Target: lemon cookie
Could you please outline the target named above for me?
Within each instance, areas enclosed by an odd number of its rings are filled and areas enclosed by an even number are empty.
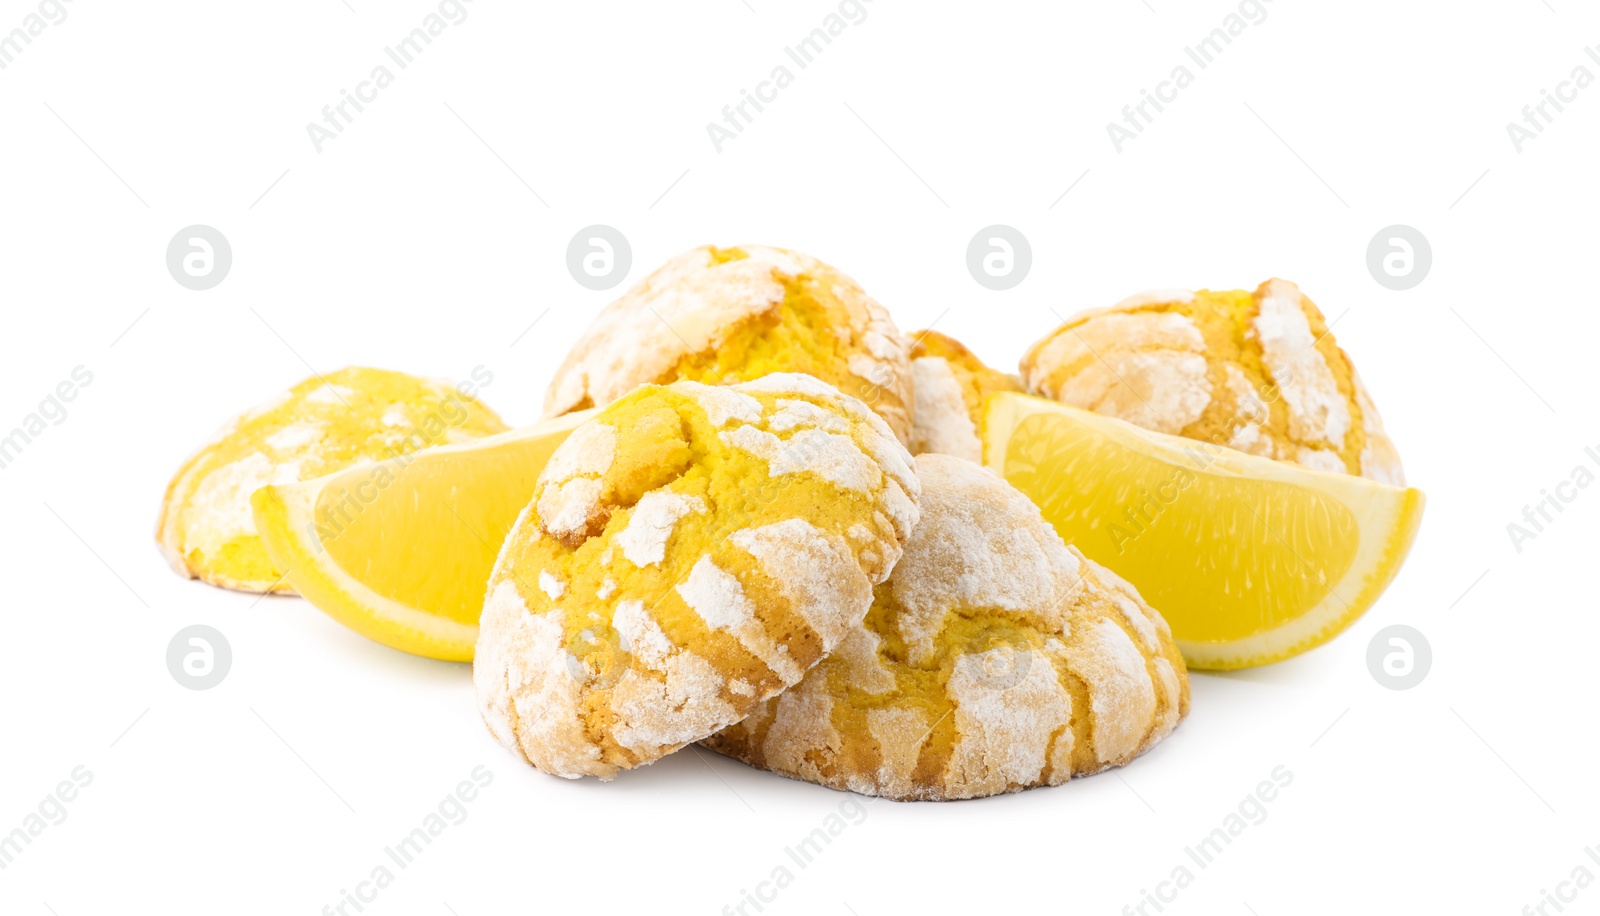
[[[208,444],[184,463],[167,487],[158,524],[157,541],[175,572],[218,586],[252,592],[291,592],[281,570],[275,569],[257,535],[251,504],[252,493],[265,485],[299,482],[341,470],[362,462],[396,457],[430,445],[464,442],[505,431],[506,424],[469,394],[476,387],[467,381],[458,386],[386,370],[352,367],[304,380],[288,391],[233,420]]]
[[[641,386],[578,427],[551,457],[491,573],[473,668],[479,706],[492,735],[543,771],[570,778],[591,774],[607,780],[737,722],[763,700],[796,683],[859,623],[871,602],[873,585],[886,579],[918,517],[919,486],[909,456],[882,419],[862,404],[809,375],[778,374],[726,388],[691,382]]]
[[[1339,347],[1319,309],[1293,283],[1274,278],[1254,291],[1158,291],[1133,297],[1110,308],[1079,313],[1033,346],[1022,360],[1022,376],[1032,393],[1125,420],[1159,432],[1180,435],[1316,470],[1357,475],[1400,487],[1405,482],[1400,459],[1348,355]]]
[[[761,246],[722,248],[706,246],[673,258],[602,311],[557,371],[545,398],[546,417],[608,403],[641,384],[691,380],[720,385],[754,379],[775,372],[808,373],[869,404],[904,443],[909,441],[911,390],[907,343],[885,310],[846,275],[806,254]]]
[[[982,447],[979,435],[983,398],[998,391],[1023,391],[1020,379],[988,367],[964,345],[950,337],[931,330],[912,335],[911,361],[914,397],[911,449],[913,454],[931,452],[952,455],[976,462],[981,461]]]
[[[703,743],[750,764],[839,789],[903,800],[944,800],[978,797],[1056,783],[1131,761],[1171,732],[1189,709],[1188,675],[1165,622],[1127,583],[1065,544],[1028,499],[986,469],[961,459],[929,454],[915,458],[922,485],[921,517],[890,580],[877,588],[869,614],[800,685],[760,705],[754,714]]]

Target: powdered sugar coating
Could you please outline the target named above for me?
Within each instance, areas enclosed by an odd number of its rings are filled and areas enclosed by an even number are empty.
[[[931,452],[951,455],[973,461],[981,461],[982,445],[979,437],[985,401],[990,394],[1022,390],[1021,379],[989,368],[965,345],[951,337],[930,329],[913,335],[912,362],[914,397],[912,454]]]
[[[814,428],[834,433],[846,433],[849,428],[848,422],[837,414],[819,407],[807,401],[781,397],[777,402],[778,409],[768,423],[769,428],[775,432],[784,433],[799,429]]]
[[[1038,510],[1026,496],[998,480],[989,470],[968,461],[917,459],[924,483],[922,520],[889,584],[892,598],[899,610],[897,629],[907,646],[911,664],[924,664],[935,655],[935,641],[953,607],[986,608],[1043,615],[1053,629],[1063,617],[1062,593],[1079,579],[1079,561],[1049,526],[1037,523],[1017,524],[1017,519],[1038,519]]]
[[[719,434],[726,444],[743,450],[766,461],[772,477],[805,472],[818,474],[848,490],[865,493],[882,482],[882,472],[851,438],[814,429],[803,429],[785,441],[772,433],[747,424]]]
[[[614,543],[621,548],[624,556],[638,567],[658,564],[664,559],[667,543],[678,521],[692,512],[703,513],[707,511],[706,503],[698,497],[657,489],[644,495],[634,507],[626,527],[616,537]]]
[[[1193,301],[1194,294],[1191,290],[1173,288],[1150,290],[1135,294],[1125,298],[1114,305],[1111,310],[1121,310],[1137,308],[1149,305],[1162,304],[1171,302],[1186,303]]]
[[[732,706],[720,696],[727,681],[710,662],[691,651],[676,648],[639,602],[629,602],[619,609],[617,624],[631,655],[642,662],[623,671],[610,701],[618,720],[613,736],[619,746],[641,753],[652,753],[661,747],[677,748],[694,740],[706,731],[738,717]]]
[[[851,551],[839,538],[827,534],[803,519],[792,518],[762,527],[737,531],[730,536],[730,542],[756,559],[761,569],[821,640],[824,652],[831,652],[858,621],[848,622],[837,613],[837,608],[862,606],[871,600],[872,570],[851,562]]]
[[[932,452],[951,455],[975,462],[981,460],[981,443],[978,437],[978,430],[969,413],[958,382],[948,362],[938,357],[922,357],[912,361],[915,408],[913,415],[912,449],[915,453]]]
[[[1034,357],[1039,366],[1072,365],[1083,368],[1063,380],[1048,374],[1025,376],[1041,395],[1098,412],[1111,414],[1157,431],[1175,434],[1199,419],[1212,399],[1203,338],[1192,320],[1182,314],[1162,312],[1135,312],[1126,314],[1110,313],[1053,337]]]
[[[478,647],[474,665],[474,681],[484,720],[491,733],[504,745],[520,752],[528,744],[555,749],[568,762],[572,773],[597,772],[600,750],[588,737],[575,707],[581,695],[581,685],[574,676],[570,654],[562,647],[562,612],[532,615],[511,582],[500,582],[490,590],[484,614],[511,622],[507,632],[492,645]]]
[[[1362,427],[1365,439],[1360,459],[1362,476],[1395,486],[1404,486],[1405,479],[1399,455],[1393,443],[1384,432],[1382,419],[1358,373],[1352,367],[1351,380],[1355,390],[1356,403],[1362,419]]]
[[[536,504],[539,517],[545,528],[560,540],[569,541],[580,539],[600,514],[603,488],[599,480],[592,478],[578,478],[545,488]]]
[[[267,445],[274,449],[283,450],[291,450],[303,448],[319,441],[326,433],[326,424],[312,422],[289,426],[266,438]],[[398,413],[403,419],[403,413],[392,407],[380,420],[385,426],[390,425],[389,418]]]
[[[204,554],[219,553],[232,539],[256,535],[256,530],[250,502],[251,495],[257,490],[270,484],[293,483],[300,479],[301,461],[276,462],[263,452],[257,452],[212,471],[201,481],[192,498],[192,504],[210,509],[206,524],[193,526],[186,540],[187,546]]]
[[[1143,655],[1123,629],[1110,619],[1103,619],[1085,630],[1077,644],[1067,649],[1066,655],[1075,672],[1087,683],[1094,716],[1091,734],[1098,762],[1109,764],[1136,754],[1154,723],[1157,706],[1154,683]]]
[[[877,588],[872,612],[798,685],[741,722],[702,742],[722,753],[788,775],[842,789],[900,799],[964,799],[1056,783],[1134,759],[1171,731],[1188,709],[1186,670],[1166,625],[1129,585],[1063,543],[1029,500],[986,469],[956,458],[926,453],[916,459],[922,516],[889,580]]]
[[[1042,652],[1024,649],[1023,657],[1000,660],[986,658],[994,654],[1016,651],[1004,646],[974,655],[957,656],[946,689],[955,706],[955,726],[960,738],[945,770],[946,790],[958,797],[998,794],[1015,785],[1030,785],[1041,781],[1052,736],[1071,721],[1071,695],[1057,678],[1049,657]],[[1022,676],[997,680],[985,672],[995,666],[1021,668]]]
[[[547,571],[541,571],[538,580],[539,587],[545,594],[553,600],[559,599],[564,594],[565,584],[560,578]]]
[[[768,734],[771,746],[771,766],[781,772],[789,772],[814,781],[821,781],[823,775],[807,753],[810,748],[838,746],[842,739],[832,723],[832,713],[836,699],[825,690],[807,681],[780,695],[774,704]]]
[[[330,405],[347,403],[354,398],[356,393],[353,389],[346,386],[324,383],[314,389],[304,397],[310,403]]]
[[[758,393],[796,397],[807,397],[833,405],[842,405],[845,397],[834,387],[812,375],[801,373],[772,373],[739,385],[739,389],[748,394]]]
[[[615,460],[617,445],[617,430],[603,423],[587,423],[576,428],[551,455],[539,477],[540,482],[563,481],[580,475],[597,476],[605,473]]]
[[[762,403],[747,394],[724,387],[718,387],[692,382],[684,382],[680,384],[706,412],[709,421],[713,427],[722,427],[735,420],[747,423],[759,422],[762,415]]]
[[[1342,448],[1351,423],[1349,406],[1326,360],[1314,347],[1315,339],[1302,307],[1300,289],[1288,281],[1274,280],[1267,282],[1254,322],[1268,374],[1277,379],[1287,409],[1290,436],[1301,443],[1325,443],[1335,449]]]
[[[756,615],[754,606],[737,578],[719,568],[710,557],[702,557],[691,570],[689,578],[675,588],[677,592],[711,629],[727,631],[738,639],[742,646],[765,663],[772,672],[785,681],[796,682],[804,672],[790,657],[787,649],[770,637]]]

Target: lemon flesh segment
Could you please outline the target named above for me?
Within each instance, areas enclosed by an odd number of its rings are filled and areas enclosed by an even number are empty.
[[[412,654],[453,661],[471,661],[488,578],[503,541],[534,492],[536,480],[554,450],[592,409],[465,444],[429,448],[408,456],[360,466],[309,481],[264,487],[252,497],[256,525],[268,555],[302,597],[346,626],[378,642]]]
[[[1129,581],[1168,621],[1188,665],[1204,669],[1232,669],[1271,663],[1303,652],[1335,637],[1373,604],[1400,568],[1420,524],[1424,494],[1352,476],[1317,472],[1198,441],[1152,432],[1119,420],[1026,395],[998,393],[986,400],[983,429],[985,464],[1032,498],[1065,541]]]

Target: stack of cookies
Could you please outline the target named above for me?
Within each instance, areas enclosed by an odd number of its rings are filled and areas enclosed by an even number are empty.
[[[979,464],[978,407],[988,392],[1020,389],[1020,380],[989,369],[956,341],[927,331],[909,340],[853,280],[812,258],[775,248],[697,249],[674,259],[605,310],[557,373],[545,404],[549,415],[602,406],[556,450],[504,546],[489,582],[473,670],[481,711],[494,737],[539,769],[559,776],[609,779],[693,743],[793,778],[894,799],[962,799],[1049,785],[1131,761],[1169,734],[1189,710],[1187,672],[1167,624],[1133,587],[1064,542],[1029,499]]]

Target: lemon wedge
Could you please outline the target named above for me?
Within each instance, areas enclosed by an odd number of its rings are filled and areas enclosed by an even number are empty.
[[[381,462],[368,463],[308,481],[265,486],[251,496],[256,527],[267,554],[300,595],[344,625],[372,639],[402,651],[431,658],[459,661],[472,660],[488,578],[504,539],[535,490],[536,479],[554,450],[577,425],[594,413],[592,409],[464,444],[440,446]]]
[[[1420,527],[1424,494],[1353,476],[1313,471],[1203,442],[1153,432],[1116,419],[1026,395],[1002,393],[986,400],[983,428],[984,463],[1034,500],[1065,541],[1129,581],[1168,621],[1188,665],[1203,669],[1235,669],[1279,661],[1324,643],[1347,627],[1374,603],[1398,571]]]

